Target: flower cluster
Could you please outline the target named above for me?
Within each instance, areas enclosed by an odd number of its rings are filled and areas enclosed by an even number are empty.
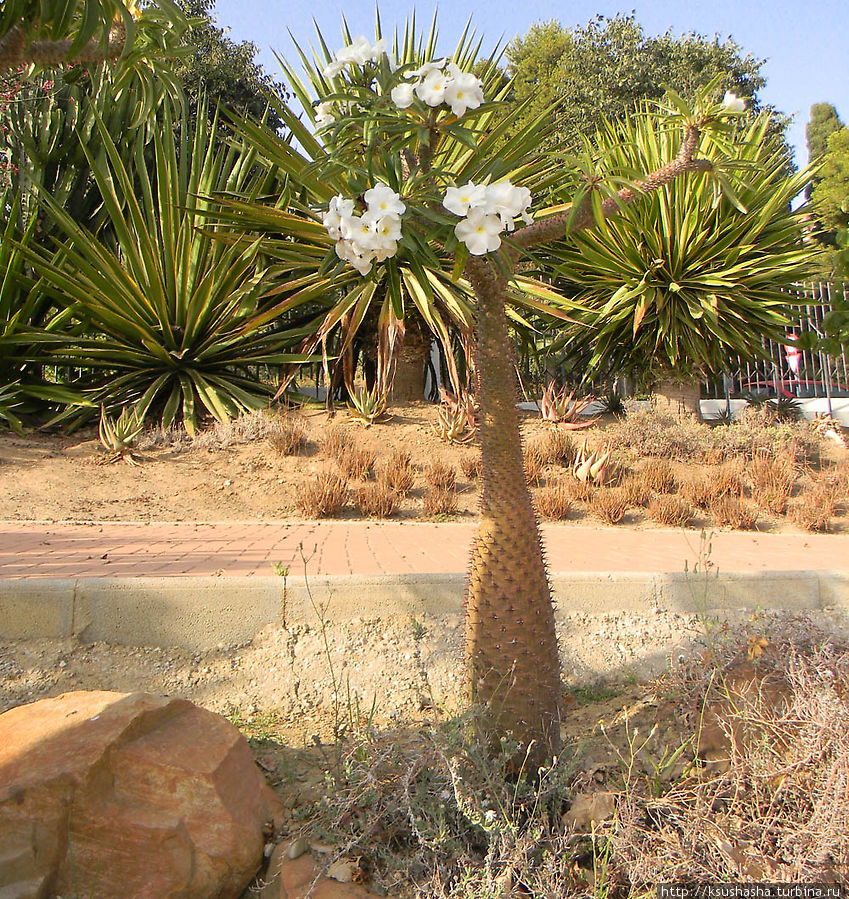
[[[461,187],[447,189],[443,202],[445,208],[456,215],[464,217],[454,228],[456,237],[465,244],[471,254],[478,256],[497,250],[501,244],[500,234],[505,230],[513,231],[515,227],[514,217],[520,216],[528,225],[532,220],[527,210],[531,203],[531,194],[529,188],[513,186],[508,180],[486,185],[476,185],[471,182]]]
[[[394,256],[397,251],[397,242],[401,236],[401,216],[405,211],[406,207],[399,195],[385,184],[379,183],[363,194],[367,209],[360,217],[354,213],[354,200],[337,195],[330,202],[328,210],[323,217],[323,223],[330,237],[336,241],[336,256],[350,264],[364,276],[369,274],[373,264]]]
[[[476,109],[483,103],[484,99],[481,81],[474,74],[463,72],[455,63],[442,60],[426,63],[409,74],[412,79],[401,82],[391,92],[391,99],[399,109],[406,109],[413,103],[416,96],[429,107],[436,107],[444,103],[450,106],[454,115],[460,117],[469,109]]]
[[[381,56],[386,55],[393,70],[396,68],[394,56],[386,50],[387,42],[385,38],[381,38],[373,44],[364,36],[360,35],[351,44],[344,47],[334,54],[334,59],[323,69],[324,77],[331,78],[338,76],[347,65],[355,64],[361,66],[371,62],[377,62]]]

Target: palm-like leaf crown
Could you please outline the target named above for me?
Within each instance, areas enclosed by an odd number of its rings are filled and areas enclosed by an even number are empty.
[[[498,51],[477,63],[481,43],[467,27],[450,58],[464,72],[474,71],[481,79],[486,102],[459,118],[445,107],[436,109],[417,102],[401,111],[392,100],[391,91],[421,65],[435,59],[437,42],[435,19],[426,38],[417,34],[415,18],[392,37],[390,56],[346,67],[332,77],[324,72],[335,57],[322,35],[312,57],[298,47],[305,74],[302,79],[286,60],[279,60],[312,128],[279,98],[273,104],[290,133],[283,139],[258,123],[240,119],[240,129],[268,162],[288,176],[289,189],[276,205],[230,202],[230,216],[244,227],[249,223],[269,236],[263,248],[278,259],[281,300],[267,312],[268,318],[323,307],[306,328],[305,352],[321,346],[327,359],[329,338],[341,328],[337,351],[341,355],[378,307],[379,370],[388,368],[406,316],[416,312],[441,342],[455,388],[460,383],[451,348],[451,332],[456,331],[467,348],[472,338],[474,298],[469,283],[461,274],[466,257],[452,230],[458,221],[441,206],[446,188],[468,182],[491,183],[505,178],[543,193],[562,179],[562,168],[537,151],[540,132],[551,127],[550,117],[539,116],[504,142],[519,113],[503,104],[509,89],[498,66]],[[339,258],[319,218],[335,195],[351,198],[361,205],[363,193],[381,182],[400,194],[407,208],[396,255],[376,266],[366,279]],[[574,306],[538,279],[521,275],[512,280],[509,295],[513,324],[530,329],[536,316],[568,320],[566,312]],[[317,103],[337,112],[339,120],[322,128],[317,118]],[[346,25],[342,27],[346,45],[354,41]],[[375,40],[384,37],[378,16]]]
[[[785,155],[768,139],[769,117],[761,114],[756,120],[703,134],[699,154],[714,161],[714,176],[709,179],[677,179],[592,230],[580,231],[558,245],[553,254],[560,285],[586,309],[578,315],[585,327],[567,329],[562,339],[574,359],[582,360],[588,375],[619,369],[635,370],[648,381],[671,376],[686,378],[703,370],[719,371],[730,355],[751,357],[762,353],[762,338],[782,339],[789,312],[788,296],[780,290],[808,274],[812,251],[803,245],[799,211],[791,211],[791,203],[809,178],[805,171],[787,176]],[[626,123],[605,123],[596,134],[595,149],[607,168],[624,174],[655,169],[675,156],[677,137],[645,106]]]

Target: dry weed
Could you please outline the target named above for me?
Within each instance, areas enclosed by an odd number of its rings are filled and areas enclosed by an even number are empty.
[[[369,449],[363,446],[352,445],[342,457],[337,460],[340,470],[344,477],[348,478],[363,479],[367,478],[375,462],[375,453]]]
[[[683,499],[691,505],[704,510],[709,510],[716,497],[711,479],[700,472],[693,472],[683,479],[679,488],[679,492]]]
[[[339,425],[335,425],[327,430],[321,443],[321,450],[324,456],[338,463],[340,463],[353,447],[354,443],[352,436]]]
[[[714,495],[719,496],[728,496],[742,498],[745,491],[745,482],[741,463],[737,460],[729,460],[721,464],[710,476],[714,486]]]
[[[400,498],[397,493],[387,486],[385,482],[378,481],[368,483],[358,489],[356,496],[358,506],[364,516],[376,518],[388,518],[396,511]]]
[[[451,466],[441,462],[433,462],[426,466],[423,473],[426,483],[437,490],[454,490],[456,486],[456,470]]]
[[[394,450],[389,456],[375,467],[376,479],[403,498],[414,486],[415,477],[411,457],[408,452],[401,450]]]
[[[717,525],[721,527],[728,527],[739,530],[748,530],[753,528],[757,520],[757,511],[752,505],[737,497],[724,495],[714,497],[710,505],[709,510]]]
[[[813,480],[810,486],[803,493],[799,500],[794,506],[792,512],[792,517],[797,524],[809,531],[816,532],[828,532],[831,528],[831,519],[836,512],[837,500],[837,495],[834,484],[823,478],[818,478]]]
[[[663,494],[656,494],[651,500],[648,506],[649,517],[654,521],[667,527],[684,527],[692,521],[693,511],[690,505],[683,499],[677,495]]]
[[[577,448],[574,440],[568,433],[558,428],[554,428],[537,438],[539,450],[546,464],[553,464],[568,467],[572,465],[576,456]]]
[[[758,505],[776,515],[784,514],[797,477],[796,463],[792,455],[784,452],[777,455],[762,448],[755,452],[745,468],[752,486],[752,498]]]
[[[312,519],[318,519],[338,516],[348,499],[349,492],[346,480],[337,473],[330,470],[325,470],[307,482],[301,489],[298,499],[298,507],[305,517]]]
[[[272,422],[268,431],[267,439],[272,448],[279,454],[286,456],[298,454],[304,449],[307,443],[307,435],[302,426],[287,415]]]
[[[642,468],[638,475],[638,481],[648,493],[671,493],[675,486],[676,480],[670,463],[665,459],[653,459]]]
[[[250,443],[267,438],[278,420],[276,415],[265,410],[257,410],[223,421],[217,421],[208,429],[196,434],[192,440],[192,448],[212,450],[222,449],[232,445]]]
[[[536,452],[534,447],[528,447],[524,460],[524,469],[527,482],[530,486],[539,485],[541,481],[545,464],[540,454]]]
[[[599,487],[593,495],[590,501],[590,507],[592,512],[606,523],[611,525],[619,523],[623,520],[628,507],[627,497],[620,487]]]
[[[644,507],[649,503],[651,492],[644,484],[641,478],[637,475],[633,474],[624,478],[620,485],[620,487],[627,498],[629,507]]]
[[[461,461],[461,470],[464,476],[468,481],[475,482],[479,481],[482,477],[483,471],[483,465],[480,453],[465,456]]]
[[[560,482],[537,492],[534,498],[534,505],[538,515],[544,518],[554,520],[564,520],[568,518],[571,510],[572,503],[569,491],[563,483]]]
[[[424,511],[428,517],[434,517],[454,514],[457,510],[456,490],[454,486],[441,486],[429,485],[424,491],[422,495]]]

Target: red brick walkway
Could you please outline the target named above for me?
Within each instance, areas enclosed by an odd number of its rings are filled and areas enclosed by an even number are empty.
[[[50,524],[0,521],[0,578],[152,577],[157,576],[260,576],[272,574],[276,561],[302,572],[304,553],[310,574],[352,574],[445,573],[465,571],[469,547],[476,526],[472,523],[328,522],[279,522]],[[700,554],[699,532],[580,527],[567,525],[547,525],[542,529],[551,572],[676,572],[692,566]],[[717,533],[712,537],[711,561],[723,572],[849,569],[849,535],[775,535],[752,533]]]

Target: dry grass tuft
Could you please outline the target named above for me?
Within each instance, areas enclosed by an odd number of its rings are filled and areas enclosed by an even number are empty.
[[[375,462],[375,453],[366,447],[353,445],[338,461],[339,467],[343,475],[348,478],[363,479],[367,478]]]
[[[663,494],[657,494],[651,500],[648,507],[648,514],[653,521],[668,527],[684,527],[692,521],[693,511],[689,503],[677,495]]]
[[[637,476],[640,484],[650,493],[672,493],[676,482],[671,464],[665,459],[653,459],[643,467]]]
[[[483,472],[483,467],[482,458],[479,452],[474,454],[465,456],[461,461],[461,470],[465,478],[469,481],[476,482],[481,480]]]
[[[554,520],[564,520],[568,518],[572,507],[572,502],[568,488],[561,481],[537,492],[534,498],[534,504],[537,514],[544,518]]]
[[[630,507],[644,507],[649,503],[651,492],[645,485],[640,477],[633,474],[624,478],[620,486],[627,499],[628,503]]]
[[[590,499],[590,507],[592,512],[606,523],[611,525],[619,523],[623,520],[628,507],[628,500],[624,491],[617,487],[598,487]]]
[[[196,449],[217,450],[233,445],[251,443],[267,438],[279,419],[275,413],[264,410],[257,410],[223,421],[217,421],[209,428],[194,435],[191,446]]]
[[[398,494],[381,481],[367,483],[358,489],[356,495],[358,507],[364,516],[376,518],[388,518],[396,511],[400,498]]]
[[[336,472],[329,470],[325,470],[310,480],[302,487],[298,500],[298,507],[305,517],[312,519],[318,519],[338,516],[348,499],[349,491],[346,479],[342,477]]]
[[[433,462],[426,466],[423,472],[426,483],[437,490],[454,490],[456,486],[456,470],[451,466],[438,461]]]
[[[800,526],[811,532],[829,532],[831,528],[831,518],[835,515],[838,495],[836,485],[826,478],[820,477],[813,480],[810,487],[804,491],[798,502],[792,509],[793,520]]]
[[[693,472],[681,482],[679,492],[683,499],[691,505],[706,511],[710,509],[716,497],[711,478],[699,472]]]
[[[413,466],[410,453],[400,450],[395,450],[385,459],[375,467],[376,479],[401,497],[405,496],[414,486],[415,479]]]
[[[535,447],[529,446],[526,451],[524,459],[524,469],[527,482],[531,486],[540,484],[542,477],[545,463],[540,453],[536,451]]]
[[[424,490],[422,498],[424,510],[427,516],[434,517],[454,514],[457,510],[456,490],[453,486],[447,487],[430,485]]]
[[[783,453],[776,455],[769,451],[761,449],[753,455],[745,468],[752,486],[752,498],[761,507],[776,515],[784,514],[796,480],[797,474],[795,460],[791,454]]]
[[[272,422],[269,428],[267,439],[272,448],[280,455],[288,456],[300,453],[307,446],[307,434],[300,424],[288,416],[284,416]]]
[[[574,461],[577,453],[577,448],[574,440],[569,434],[558,428],[554,428],[537,438],[540,452],[544,459],[545,463],[570,467]]]
[[[745,482],[742,467],[738,460],[728,460],[719,466],[714,472],[709,475],[713,483],[714,496],[730,496],[740,498],[745,494]]]
[[[748,530],[753,528],[757,520],[757,511],[752,505],[737,497],[723,495],[714,498],[709,510],[717,525],[721,527],[728,527],[740,530]]]
[[[354,441],[352,436],[339,425],[335,425],[327,430],[321,444],[321,451],[325,457],[334,461],[340,464],[344,457],[354,448]]]

